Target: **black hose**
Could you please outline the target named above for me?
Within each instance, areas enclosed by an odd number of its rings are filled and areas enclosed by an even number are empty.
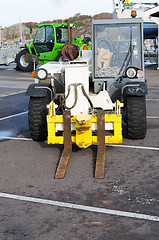
[[[82,91],[84,95],[87,99],[92,109],[93,107],[93,106],[92,102],[86,92],[83,85],[81,86],[82,90]]]
[[[52,99],[54,102],[56,94],[56,89],[53,85],[52,87],[53,89],[53,99]]]
[[[57,78],[58,77],[52,76],[53,79],[60,84],[63,89],[65,89],[65,85]]]
[[[80,84],[81,86],[82,92],[84,96],[85,96],[89,103],[92,109],[93,107],[93,105],[91,100],[87,94],[82,83],[78,83],[78,84],[70,84],[68,87],[68,92],[65,98],[64,98],[60,100],[60,104],[58,108],[58,109],[62,108],[63,105],[64,107],[64,108],[69,110],[73,109],[76,105],[77,104],[78,94],[77,88]],[[67,98],[69,97],[71,88],[71,85],[74,87],[75,91],[75,98],[74,103],[71,107],[67,107],[65,103]]]
[[[70,110],[74,108],[76,106],[77,102],[78,94],[77,90],[77,86],[75,86],[75,99],[74,103],[71,107],[67,107],[65,103],[65,102],[68,97],[70,93],[70,87],[69,85],[68,92],[68,93],[64,100],[63,104],[65,108],[66,109]]]

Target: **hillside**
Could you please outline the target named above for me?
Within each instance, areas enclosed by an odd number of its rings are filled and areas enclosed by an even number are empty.
[[[92,19],[107,19],[112,18],[112,14],[110,13],[102,13],[92,16],[86,15],[82,15],[79,13],[70,18],[71,19],[71,23],[75,24],[76,27],[75,28],[74,27],[72,32],[73,38],[78,37],[83,37],[84,35],[84,31],[86,36],[91,37],[91,25]],[[20,37],[20,28],[19,24],[17,24],[2,29],[2,40],[5,42],[12,42],[19,41]],[[36,30],[36,25],[39,23],[33,22],[28,22],[26,23],[22,23],[23,41],[23,42],[27,42],[31,40],[32,40]],[[41,23],[60,23],[65,21],[61,19],[57,19],[59,20],[49,21],[39,22]],[[32,28],[33,32],[34,33],[30,34],[30,27]]]

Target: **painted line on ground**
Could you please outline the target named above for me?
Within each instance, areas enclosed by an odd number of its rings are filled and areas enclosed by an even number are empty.
[[[29,202],[36,203],[44,204],[59,207],[68,208],[78,210],[87,211],[92,212],[105,214],[132,218],[151,221],[159,222],[159,217],[150,215],[136,213],[123,211],[107,209],[103,208],[87,206],[78,204],[69,203],[57,201],[50,200],[38,198],[22,196],[4,193],[0,193],[0,197],[3,198],[11,199],[16,200]]]
[[[149,88],[152,89],[159,89],[159,87],[157,85],[156,87],[154,86],[152,87],[148,87],[149,90]]]
[[[148,119],[159,119],[159,117],[157,116],[147,116]]]
[[[1,94],[0,92],[0,98],[9,97],[15,95],[22,94],[20,93],[24,93],[27,91],[25,90],[21,91],[18,91],[10,93],[6,92],[8,93],[3,93]]]
[[[15,117],[25,114],[26,114],[29,112],[27,111],[23,112],[17,114],[11,115],[6,117],[0,118],[0,121],[4,120]],[[159,119],[159,117],[157,116],[147,116],[147,118],[152,119]]]
[[[0,121],[5,120],[11,118],[17,117],[28,113],[28,111],[24,111],[26,112],[22,112],[17,114],[11,115],[6,117],[0,118]]]
[[[1,136],[0,135],[0,139],[9,140],[14,140],[27,141],[34,141],[30,138],[25,138],[11,137],[7,137],[3,136],[5,137]]]
[[[146,150],[159,151],[159,147],[150,147],[142,146],[126,145],[110,144],[106,144],[106,147],[113,147],[124,148],[128,148],[137,149]],[[13,140],[28,141],[34,141],[30,138],[26,138],[14,137],[5,137],[1,136],[0,138],[6,140]]]
[[[159,101],[159,99],[146,99],[146,101]]]
[[[112,147],[127,148],[137,149],[150,150],[159,151],[159,148],[157,147],[149,147],[139,146],[125,145],[110,144],[106,144],[106,146],[110,147],[108,146]]]
[[[32,82],[34,78],[30,76],[28,77],[16,77],[16,80],[14,80],[14,82],[17,81],[22,80],[32,80]],[[0,76],[0,78],[1,80],[5,79],[9,79],[13,80],[13,77],[9,76]]]

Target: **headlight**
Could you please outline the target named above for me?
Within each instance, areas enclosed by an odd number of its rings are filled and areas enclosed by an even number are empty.
[[[126,73],[125,71],[127,77],[132,79],[137,77],[137,69],[133,67],[130,67],[126,69]]]
[[[47,69],[41,68],[40,68],[36,70],[35,73],[36,78],[40,79],[38,80],[43,80],[47,79],[48,74],[46,70]]]

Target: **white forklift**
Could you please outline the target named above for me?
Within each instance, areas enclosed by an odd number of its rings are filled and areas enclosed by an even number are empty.
[[[37,69],[33,73],[35,76],[35,83],[30,85],[26,93],[30,98],[28,115],[29,121],[29,128],[32,139],[36,141],[43,141],[47,139],[48,144],[64,144],[64,149],[54,178],[64,178],[72,149],[73,142],[80,148],[87,148],[93,144],[97,144],[97,155],[95,175],[96,178],[104,178],[105,144],[116,143],[122,143],[122,121],[126,126],[127,137],[133,139],[141,139],[145,137],[146,133],[146,104],[145,97],[147,93],[147,86],[144,74],[143,32],[143,24],[141,19],[112,19],[104,20],[93,20],[92,25],[92,50],[80,51],[78,59],[72,60],[73,56],[77,56],[78,47],[72,46],[71,42],[67,43],[62,49],[62,53],[64,57],[64,62],[58,63],[47,63]]]

